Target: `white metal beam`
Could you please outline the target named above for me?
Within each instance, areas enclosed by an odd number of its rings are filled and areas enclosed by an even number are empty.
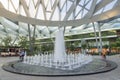
[[[59,2],[59,0],[55,0],[55,1],[52,8],[52,12],[50,17],[49,20],[51,20],[55,11],[56,8]]]
[[[92,17],[96,6],[97,0],[93,0],[89,11],[84,18],[91,18],[91,15]]]
[[[30,14],[29,11],[27,7],[27,5],[25,1],[26,0],[20,0],[21,4],[22,5],[23,5],[24,10],[28,18],[29,16],[30,18]]]
[[[96,6],[95,11],[94,9],[94,13],[95,13],[101,9],[101,8],[105,7],[105,6],[115,0],[101,0]]]
[[[66,14],[66,15],[63,20],[64,20],[64,21],[68,19],[71,14],[79,3],[81,1],[79,0],[75,0],[71,6]]]
[[[44,19],[46,20],[47,19],[46,16],[46,12],[44,0],[41,1],[42,5],[41,3],[43,9]]]
[[[89,19],[84,18],[76,20],[62,21],[52,21],[48,20],[50,21],[46,20],[41,20],[33,18],[27,17],[13,13],[5,9],[0,7],[0,16],[1,16],[5,17],[14,21],[19,21],[27,23],[36,25],[51,26],[59,26],[57,25],[61,24],[61,26],[79,26],[83,24],[86,24],[92,22],[103,20],[108,19],[115,16],[120,15],[120,5],[118,5],[112,9],[101,14],[100,14],[93,16]]]

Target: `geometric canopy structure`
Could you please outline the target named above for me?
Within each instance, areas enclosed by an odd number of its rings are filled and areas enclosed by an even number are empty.
[[[118,29],[120,29],[119,23],[120,19],[119,20],[120,8],[120,0],[0,0],[0,38],[4,38],[6,36],[10,36],[13,38],[11,39],[16,39],[17,36],[28,36],[31,32],[32,36],[31,34],[32,37],[34,33],[34,36],[38,39],[40,39],[54,37],[56,32],[60,26],[61,27],[63,28],[65,32],[65,36],[68,35],[79,34],[93,32],[93,25],[90,24],[94,21],[95,25],[97,31],[97,22],[100,21],[107,20],[102,27],[101,30]],[[112,18],[115,17],[114,19],[110,20],[108,19]]]

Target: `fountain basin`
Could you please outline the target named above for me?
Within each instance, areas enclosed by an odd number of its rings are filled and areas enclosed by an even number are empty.
[[[63,57],[65,57],[65,61],[63,62],[57,61],[59,62],[54,62],[54,56],[53,58],[54,54],[51,54],[47,55],[49,54],[45,54],[43,55],[44,54],[39,55],[29,56],[24,57],[23,63],[33,65],[43,66],[46,67],[59,69],[64,70],[73,70],[78,68],[82,66],[91,62],[92,62],[93,59],[91,55],[87,55],[79,53],[77,54],[69,54]]]
[[[53,68],[46,67],[37,65],[32,65],[23,63],[19,61],[9,62],[3,65],[2,68],[7,71],[15,73],[27,75],[40,76],[68,76],[83,75],[93,74],[100,73],[110,71],[116,68],[117,68],[117,64],[111,61],[107,60],[98,59],[94,59],[93,61],[87,64],[82,66],[82,67],[77,68],[73,70],[65,70],[57,69],[53,67]]]

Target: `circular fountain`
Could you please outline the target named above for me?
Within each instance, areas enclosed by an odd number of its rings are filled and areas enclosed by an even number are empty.
[[[33,56],[28,56],[24,57],[24,59],[23,63],[26,64],[33,65],[44,66],[45,67],[58,69],[63,70],[73,70],[82,66],[91,62],[92,62],[92,56],[90,55],[86,55],[79,53],[77,54],[69,54],[65,56],[65,61],[60,60],[62,61],[54,61],[54,54],[41,54]]]
[[[18,61],[10,62],[3,65],[3,69],[12,72],[22,74],[30,75],[34,75],[51,76],[63,76],[78,75],[91,74],[95,73],[99,73],[107,71],[109,71],[116,68],[117,66],[117,64],[111,61],[105,60],[91,58],[93,57],[90,55],[79,53],[72,53],[66,54],[65,49],[64,39],[63,32],[62,30],[59,30],[56,35],[55,44],[54,52],[52,53],[48,53],[48,52],[44,54],[42,53],[37,54],[39,55],[29,56],[24,55],[24,60],[22,62]]]

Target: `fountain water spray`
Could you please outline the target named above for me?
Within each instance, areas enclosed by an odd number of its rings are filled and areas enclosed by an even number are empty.
[[[59,30],[56,34],[55,44],[54,53],[54,62],[66,62],[66,58],[64,57],[66,57],[65,48],[64,37],[63,30]]]
[[[77,53],[72,53],[66,54],[65,50],[65,46],[64,39],[63,30],[60,29],[56,34],[55,41],[54,53],[46,54],[44,54],[40,53],[39,55],[31,56],[25,56],[23,63],[27,64],[36,65],[47,67],[58,69],[65,70],[73,70],[82,66],[91,62],[93,61],[91,60],[93,60],[91,55],[90,55],[79,53],[75,54]]]

